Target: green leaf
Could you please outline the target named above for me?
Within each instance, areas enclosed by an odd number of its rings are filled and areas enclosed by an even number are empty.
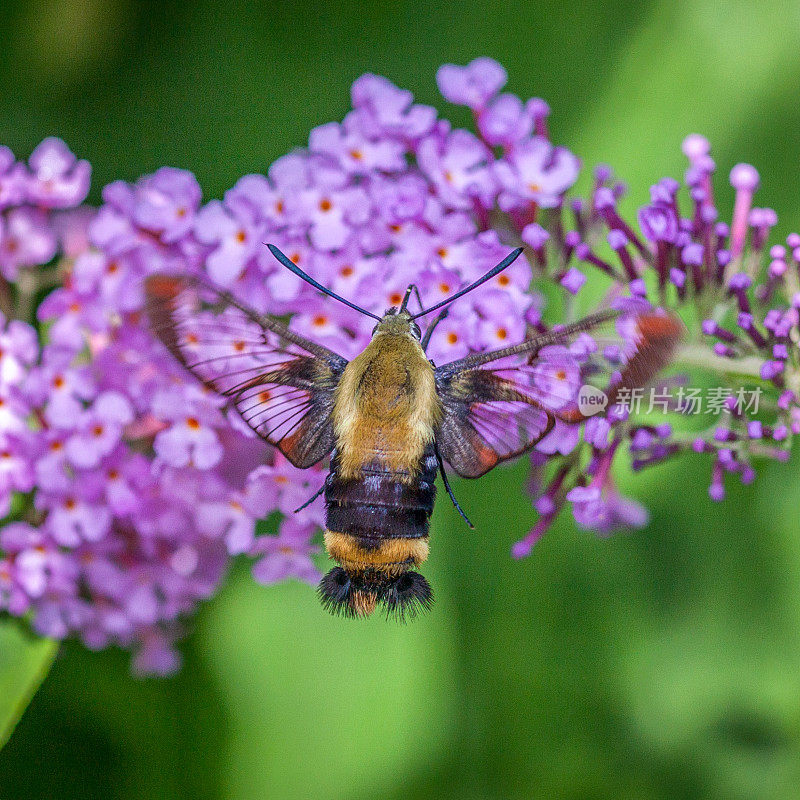
[[[55,641],[36,637],[24,630],[18,622],[3,619],[0,623],[0,749],[7,742],[17,723],[39,686],[47,674],[55,656],[59,644]]]

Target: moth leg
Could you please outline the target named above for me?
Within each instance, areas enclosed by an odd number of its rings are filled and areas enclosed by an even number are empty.
[[[434,441],[434,449],[441,473],[443,484],[447,493],[460,515],[468,525],[470,529],[474,529],[474,526],[469,519],[459,504],[454,495],[450,486],[445,470],[444,462],[438,448],[437,444]]]
[[[449,315],[449,307],[446,307],[441,310],[437,316],[426,330],[423,338],[421,341],[421,345],[424,352],[426,350],[433,332],[437,325]]]
[[[313,502],[323,493],[326,487],[327,480],[316,493],[308,500],[299,507],[295,509],[293,513],[297,513],[309,506]]]

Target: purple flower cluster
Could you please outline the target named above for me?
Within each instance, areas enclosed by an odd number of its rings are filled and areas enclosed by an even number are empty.
[[[712,182],[715,167],[706,138],[692,134],[683,143],[690,165],[684,178],[691,205],[685,217],[678,212],[677,184],[665,179],[651,188],[651,203],[640,210],[641,227],[651,244],[651,264],[657,275],[653,288],[662,303],[669,302],[692,313],[696,339],[683,350],[683,361],[718,376],[723,389],[721,413],[701,432],[656,431],[644,425],[633,432],[634,469],[655,463],[685,450],[710,455],[712,460],[710,498],[721,501],[725,493],[723,477],[734,472],[746,484],[755,479],[754,458],[788,461],[792,436],[800,432],[800,375],[798,371],[797,338],[800,321],[800,235],[791,233],[784,244],[767,245],[770,231],[778,222],[774,209],[753,207],[753,197],[759,183],[759,174],[750,164],[737,164],[730,172],[730,183],[736,193],[731,223],[719,222]],[[676,411],[686,413],[686,392],[675,391]],[[763,403],[752,403],[753,394],[764,395]]]
[[[647,523],[647,510],[616,492],[609,470],[614,456],[626,442],[636,471],[692,451],[710,458],[710,498],[717,501],[725,497],[725,475],[734,474],[745,484],[755,480],[755,461],[766,458],[787,461],[793,434],[800,433],[800,376],[797,343],[800,321],[800,235],[791,233],[783,244],[768,245],[768,237],[778,218],[773,209],[752,207],[760,177],[754,167],[740,163],[729,172],[735,195],[731,223],[721,222],[714,196],[713,178],[715,167],[706,138],[693,134],[684,140],[683,150],[689,161],[683,184],[666,177],[651,187],[649,203],[638,210],[638,229],[617,210],[625,187],[613,181],[609,168],[597,168],[590,198],[570,200],[548,223],[549,235],[539,234],[542,245],[528,241],[540,257],[543,275],[558,281],[570,296],[579,295],[591,272],[605,282],[610,296],[629,298],[626,302],[678,311],[687,326],[686,338],[675,359],[682,372],[652,388],[648,400],[614,404],[604,417],[592,417],[583,427],[582,442],[578,426],[562,426],[557,447],[566,457],[548,483],[535,471],[532,485],[541,516],[531,533],[514,547],[514,555],[527,555],[565,502],[570,502],[577,524],[603,532]],[[701,393],[704,382],[692,383],[699,373],[714,382]],[[541,455],[533,453],[534,467],[541,467]],[[544,241],[552,248],[545,254]]]
[[[267,583],[293,576],[309,581],[318,578],[310,536],[322,521],[319,503],[281,523],[279,536],[257,536],[257,523],[276,510],[288,514],[321,486],[322,470],[299,472],[266,447],[213,396],[180,370],[142,322],[142,279],[152,271],[204,269],[212,251],[195,234],[201,191],[190,174],[165,168],[134,187],[119,183],[106,187],[103,206],[91,215],[75,214],[62,234],[53,219],[41,216],[43,236],[83,245],[76,248],[61,244],[56,270],[61,282],[37,307],[41,335],[24,321],[3,319],[0,337],[0,449],[3,513],[13,520],[0,535],[0,607],[17,616],[29,615],[36,632],[59,639],[75,634],[93,649],[115,644],[135,649],[135,670],[162,674],[174,670],[180,662],[173,645],[183,628],[182,620],[216,590],[233,556],[246,552],[256,559],[253,575]],[[35,281],[47,273],[40,267],[26,276]]]
[[[314,291],[278,265],[261,242],[273,241],[319,280],[377,313],[398,303],[409,281],[416,282],[426,303],[433,304],[501,259],[508,251],[488,221],[502,192],[513,200],[530,192],[530,167],[497,158],[489,141],[450,126],[383,78],[366,74],[353,85],[353,110],[341,124],[331,123],[311,131],[308,147],[277,160],[264,175],[245,175],[221,200],[202,203],[200,186],[189,172],[165,167],[131,185],[118,181],[103,188],[103,206],[92,211],[77,209],[88,189],[88,168],[55,139],[42,143],[25,168],[4,151],[0,192],[3,202],[3,274],[20,285],[57,285],[38,306],[39,331],[19,319],[4,323],[0,351],[0,422],[3,512],[9,520],[0,543],[0,609],[30,617],[37,632],[58,638],[77,635],[91,648],[115,644],[135,649],[135,669],[163,673],[178,666],[173,642],[181,632],[181,621],[215,591],[233,555],[249,554],[257,581],[318,580],[312,538],[323,522],[321,501],[293,514],[321,485],[323,469],[298,471],[256,437],[220,399],[204,389],[174,362],[143,322],[143,278],[154,273],[203,273],[262,311],[291,316],[293,329],[351,357],[368,342],[371,328],[363,319]],[[478,295],[460,303],[432,340],[431,355],[441,361],[522,338],[529,319],[538,319],[539,299],[529,292],[532,271],[523,258]],[[577,166],[549,183],[546,166],[539,165],[541,198],[564,190],[577,176]],[[264,534],[258,522],[277,511],[284,515],[277,535]],[[515,138],[521,150],[533,145],[532,126]],[[72,209],[68,220],[56,219],[54,209]],[[557,152],[538,137],[536,147]],[[8,293],[9,308],[20,298]]]
[[[21,268],[38,266],[52,260],[63,241],[59,224],[64,215],[58,215],[59,210],[74,208],[84,200],[89,190],[91,168],[87,161],[78,161],[60,139],[48,138],[35,149],[26,165],[17,161],[8,147],[0,146],[0,274],[7,281],[15,281]]]
[[[250,556],[256,581],[317,580],[314,538],[324,520],[321,500],[293,514],[323,483],[323,467],[300,471],[255,436],[234,411],[180,368],[144,323],[143,279],[154,273],[202,274],[260,311],[291,317],[291,328],[351,359],[370,341],[371,322],[316,292],[279,265],[262,243],[272,241],[315,279],[377,314],[398,303],[412,281],[429,307],[486,271],[522,242],[528,255],[453,307],[432,338],[429,354],[438,364],[547,330],[533,279],[558,284],[570,310],[592,271],[607,283],[610,296],[639,308],[682,307],[700,315],[695,337],[685,349],[690,361],[740,386],[748,376],[778,394],[771,421],[754,417],[730,402],[712,430],[678,435],[671,425],[640,421],[619,403],[582,424],[561,422],[532,452],[538,524],[513,552],[524,556],[567,503],[580,525],[602,532],[646,521],[646,510],[617,492],[611,478],[611,463],[626,441],[639,467],[689,448],[712,455],[712,496],[718,497],[724,472],[752,479],[751,455],[783,456],[800,423],[794,335],[798,324],[800,237],[766,250],[774,212],[751,208],[758,177],[750,166],[735,167],[736,206],[730,227],[718,222],[710,181],[714,166],[702,137],[687,138],[689,213],[680,212],[677,182],[667,179],[654,186],[637,228],[616,211],[623,188],[600,168],[590,199],[565,199],[581,168],[574,154],[550,142],[545,101],[502,93],[507,73],[492,59],[478,59],[465,67],[443,66],[437,77],[444,98],[472,109],[477,133],[457,129],[382,77],[365,74],[352,87],[353,110],[342,121],[313,129],[307,146],[275,161],[265,175],[245,175],[219,200],[204,202],[193,174],[166,166],[132,184],[117,181],[105,187],[97,210],[81,206],[88,190],[89,168],[55,138],[41,143],[25,166],[0,148],[0,295],[6,315],[0,325],[0,504],[7,523],[0,534],[0,611],[29,617],[36,631],[55,638],[77,636],[93,649],[115,644],[134,649],[136,670],[166,674],[180,664],[174,645],[196,605],[216,591],[233,556]],[[575,352],[542,363],[532,378],[557,407],[571,401],[583,377]],[[260,521],[280,513],[277,534]],[[50,290],[31,319],[33,299]]]

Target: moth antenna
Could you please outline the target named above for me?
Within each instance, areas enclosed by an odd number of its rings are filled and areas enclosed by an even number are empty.
[[[331,297],[336,300],[361,313],[379,321],[380,317],[343,298],[320,284],[308,275],[286,256],[282,251],[272,244],[265,243],[274,257],[286,268],[324,294]]]
[[[505,269],[517,259],[524,249],[520,247],[514,250],[499,263],[480,278],[468,286],[458,291],[449,297],[431,307],[412,316],[411,319],[416,319],[431,312],[451,303],[455,300],[471,291],[481,285],[495,276]]]

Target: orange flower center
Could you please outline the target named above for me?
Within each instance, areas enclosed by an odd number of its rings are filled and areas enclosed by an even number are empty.
[[[199,421],[195,417],[190,417],[186,419],[186,423],[188,427],[195,430],[200,429],[201,426]]]
[[[247,238],[247,234],[246,234],[245,230],[241,229],[236,233],[236,240],[241,244],[245,242]]]
[[[455,332],[451,332],[447,335],[447,339],[448,343],[452,345],[457,343],[458,341],[458,336]]]
[[[504,328],[499,328],[496,333],[498,339],[503,340],[507,339],[507,330]]]
[[[319,203],[319,210],[325,213],[328,212],[332,209],[332,202],[327,198],[322,198]]]
[[[504,287],[509,285],[511,281],[507,275],[501,274],[498,278],[498,284]]]

